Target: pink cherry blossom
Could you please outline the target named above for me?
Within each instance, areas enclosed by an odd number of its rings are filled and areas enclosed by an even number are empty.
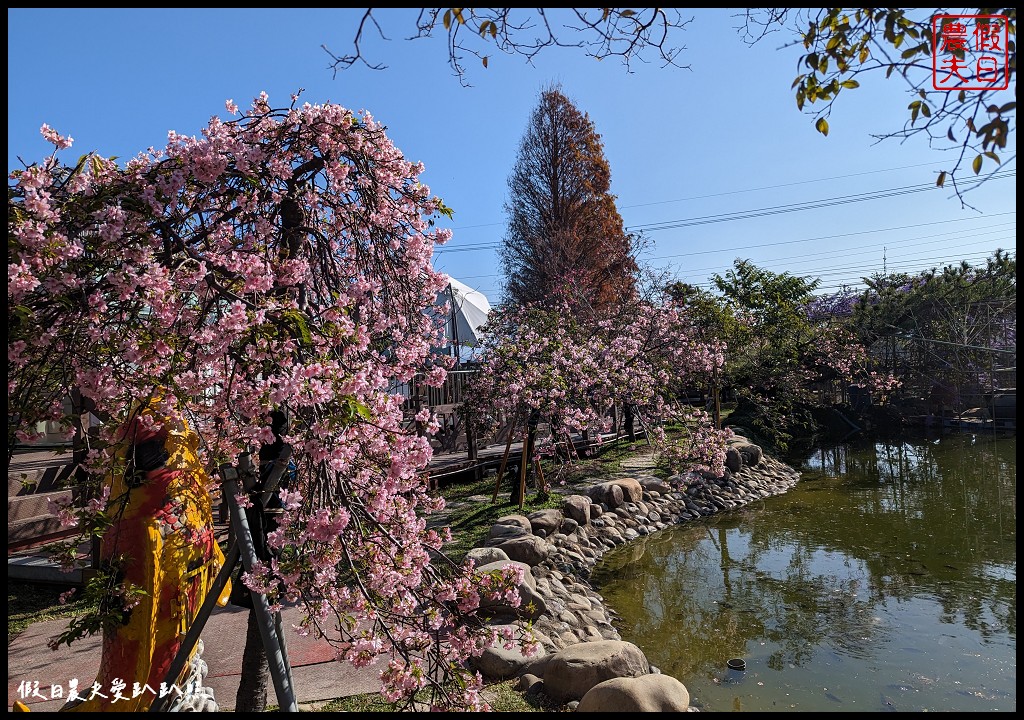
[[[480,709],[481,678],[468,670],[467,656],[497,640],[489,630],[467,622],[488,592],[514,601],[518,577],[513,571],[484,578],[437,555],[451,534],[426,528],[425,517],[444,504],[430,495],[425,476],[432,446],[404,416],[396,385],[424,372],[432,383],[442,384],[449,364],[430,355],[444,340],[432,307],[447,278],[432,267],[433,250],[452,234],[434,227],[431,218],[442,204],[419,179],[423,166],[408,161],[372,116],[331,104],[273,108],[263,92],[243,114],[228,100],[229,121],[214,118],[194,137],[170,131],[164,149],[151,148],[121,165],[95,154],[65,167],[53,157],[9,175],[9,406],[19,423],[9,431],[9,443],[32,438],[37,422],[63,419],[62,401],[76,390],[104,420],[86,465],[97,485],[121,466],[115,450],[133,432],[158,436],[190,426],[210,478],[218,478],[217,467],[274,440],[267,419],[271,409],[287,410],[294,475],[284,491],[279,527],[267,538],[276,556],[244,576],[249,588],[267,594],[270,603],[299,602],[305,610],[304,632],[325,634],[340,626],[339,657],[358,663],[381,654],[388,658],[382,677],[388,697],[404,698],[426,684],[438,690],[431,703],[455,709]],[[101,532],[104,514],[115,513],[128,498],[106,498],[98,493],[79,505],[55,507],[54,512],[86,534]],[[72,142],[45,125],[42,133],[60,151]],[[428,431],[437,429],[437,418],[424,417]],[[367,634],[347,621],[362,618]]]

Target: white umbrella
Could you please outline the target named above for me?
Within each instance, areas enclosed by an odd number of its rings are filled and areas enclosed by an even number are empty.
[[[488,300],[484,294],[454,279],[449,276],[449,285],[438,294],[437,302],[450,304],[451,316],[446,326],[446,336],[451,347],[477,347],[485,336],[481,329],[486,322],[491,308]]]

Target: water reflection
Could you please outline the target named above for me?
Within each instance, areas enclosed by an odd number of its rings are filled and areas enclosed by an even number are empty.
[[[642,646],[652,662],[687,685],[697,704],[711,710],[996,710],[1015,710],[1015,516],[1015,440],[953,436],[892,443],[849,444],[819,450],[805,460],[803,481],[788,493],[742,510],[648,536],[606,555],[593,580],[619,616],[621,636]],[[747,658],[745,674],[724,669],[729,657]]]

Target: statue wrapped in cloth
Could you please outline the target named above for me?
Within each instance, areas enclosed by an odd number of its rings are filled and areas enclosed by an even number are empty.
[[[62,712],[146,711],[160,694],[181,694],[187,705],[187,694],[206,691],[195,684],[206,675],[196,669],[206,667],[196,656],[200,643],[179,678],[166,678],[183,639],[226,559],[215,537],[211,495],[214,485],[198,458],[199,437],[186,421],[160,414],[159,398],[139,408],[122,427],[114,452],[117,460],[105,479],[104,492],[109,492],[107,509],[112,521],[100,539],[100,572],[109,579],[113,602],[123,602],[123,622],[103,629],[102,656],[93,694],[87,687],[61,708]],[[218,605],[226,605],[232,588],[229,582],[218,597]]]

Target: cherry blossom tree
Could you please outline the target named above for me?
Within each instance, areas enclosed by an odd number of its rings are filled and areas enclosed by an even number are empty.
[[[281,494],[284,515],[268,539],[274,557],[246,577],[246,584],[277,604],[297,602],[305,609],[304,630],[336,637],[337,658],[361,665],[382,660],[385,697],[403,703],[419,691],[436,708],[487,709],[468,659],[499,639],[478,613],[481,602],[497,596],[515,604],[516,572],[480,575],[445,558],[446,533],[427,528],[426,516],[444,503],[428,494],[423,475],[432,453],[428,440],[407,429],[396,387],[421,372],[440,385],[449,362],[431,350],[444,344],[432,305],[446,279],[431,267],[432,250],[450,234],[433,226],[433,216],[451,212],[418,179],[423,167],[403,157],[374,117],[335,105],[300,104],[296,94],[288,107],[273,108],[262,93],[244,113],[230,100],[227,120],[214,116],[198,137],[170,133],[164,149],[151,148],[123,165],[92,153],[67,166],[56,159],[73,141],[44,125],[41,132],[56,145],[53,156],[9,174],[9,403],[15,426],[9,429],[9,454],[42,418],[68,421],[61,403],[74,390],[105,422],[90,448],[85,467],[92,479],[128,472],[107,449],[117,443],[117,429],[132,420],[174,426],[187,422],[201,437],[200,454],[212,478],[218,465],[274,442],[270,414],[287,411],[295,479]],[[93,496],[92,504],[65,510],[85,533],[95,532],[117,515],[127,498]],[[134,409],[155,402],[160,413],[134,418]]]
[[[551,425],[551,439],[572,446],[567,439],[571,433],[592,433],[595,440],[610,427],[610,411],[615,405],[626,406],[660,452],[677,468],[706,469],[720,474],[724,467],[725,441],[732,433],[716,431],[707,415],[674,401],[683,387],[723,364],[722,344],[698,339],[690,320],[674,300],[641,295],[598,314],[587,315],[565,297],[542,304],[505,306],[492,313],[481,358],[481,371],[473,380],[471,395],[475,413],[481,419],[503,413],[522,422],[532,414],[542,417]],[[664,431],[666,423],[676,423],[685,429],[682,440],[669,438]],[[552,452],[551,446],[539,448],[539,452]]]

